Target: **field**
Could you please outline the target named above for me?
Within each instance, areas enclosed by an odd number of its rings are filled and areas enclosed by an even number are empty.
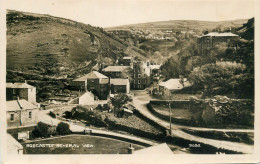
[[[173,108],[175,109],[171,109],[171,114],[172,112],[171,116],[174,118],[189,120],[191,119],[191,116],[193,116],[193,113],[192,113],[187,109]],[[162,106],[156,105],[152,105],[154,109],[155,110],[159,113],[163,115],[169,116],[169,108],[167,108]]]
[[[29,143],[27,144],[65,144],[63,145],[70,144],[76,144],[79,146],[78,148],[74,147],[75,148],[67,147],[60,147],[52,146],[54,147],[36,148],[26,147],[25,143],[21,144],[24,146],[26,155],[27,154],[127,154],[127,148],[129,147],[130,143],[117,140],[108,138],[101,137],[87,136],[71,135],[66,137],[51,139]],[[136,151],[145,147],[133,144],[133,148],[134,147]],[[82,145],[86,145],[85,147]]]
[[[182,31],[189,30],[193,30],[197,32],[200,32],[207,29],[210,30],[211,30],[219,26],[221,26],[225,28],[228,27],[232,26],[235,27],[239,27],[243,25],[243,23],[245,23],[248,21],[245,19],[237,19],[239,20],[223,21],[218,22],[206,21],[186,20],[173,20],[165,21],[153,22],[136,24],[126,25],[119,26],[106,28],[106,30],[128,30],[132,28],[136,29],[140,29],[157,30],[167,29],[184,30]]]

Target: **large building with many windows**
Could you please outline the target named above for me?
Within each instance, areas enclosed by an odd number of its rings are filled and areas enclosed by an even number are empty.
[[[93,71],[84,76],[76,79],[71,82],[71,84],[72,88],[85,91],[89,91],[93,93],[94,95],[98,97],[98,99],[103,100],[107,99],[107,97],[109,93],[109,78],[106,76],[96,71]]]
[[[151,83],[151,79],[150,77],[151,73],[150,62],[148,61],[145,62],[141,61],[135,61],[133,64],[133,77],[132,88],[138,90],[142,90],[149,86]]]
[[[238,38],[239,38],[239,36],[230,32],[221,33],[215,32],[211,32],[209,33],[207,32],[203,34],[205,35],[200,36],[197,40],[198,49],[200,54],[202,54],[206,53],[206,50],[209,49],[213,48],[218,45],[225,43],[229,44],[229,46],[236,47],[236,44],[235,39]]]

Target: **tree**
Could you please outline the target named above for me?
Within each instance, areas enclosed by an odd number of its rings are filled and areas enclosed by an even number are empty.
[[[42,122],[39,122],[32,132],[33,136],[36,137],[47,137],[48,135],[48,125]]]
[[[194,68],[190,75],[189,76],[189,81],[193,83],[194,87],[201,87],[204,89],[204,93],[209,96],[215,95],[218,94],[222,95],[229,94],[237,95],[237,89],[240,85],[241,88],[241,84],[242,79],[244,79],[246,75],[246,67],[244,64],[233,62],[215,62],[217,63],[202,65],[204,66]]]
[[[69,126],[67,123],[60,122],[57,127],[56,130],[59,135],[66,135],[71,133]]]
[[[113,97],[111,97],[111,102],[115,109],[113,110],[115,111],[121,109],[119,108],[123,108],[121,107],[127,103],[128,102],[133,100],[128,96],[125,94],[121,93],[119,94],[118,94]]]

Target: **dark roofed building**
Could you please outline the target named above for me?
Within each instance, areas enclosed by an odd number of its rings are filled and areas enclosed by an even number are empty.
[[[121,64],[124,66],[132,66],[133,62],[133,58],[129,56],[125,56],[125,58],[124,56],[120,63]]]

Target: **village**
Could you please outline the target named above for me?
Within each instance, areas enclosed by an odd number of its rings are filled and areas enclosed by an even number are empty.
[[[247,132],[251,134],[252,130],[247,129],[229,130],[225,129],[224,120],[219,118],[217,113],[223,105],[231,103],[240,104],[240,100],[231,99],[225,96],[216,96],[210,99],[203,99],[203,92],[194,94],[191,90],[192,84],[187,77],[171,78],[166,80],[161,77],[161,69],[162,63],[153,63],[148,60],[144,61],[140,59],[129,56],[125,56],[112,65],[102,68],[99,72],[95,70],[88,72],[84,75],[71,80],[69,84],[70,88],[69,92],[57,93],[46,100],[42,102],[37,102],[37,89],[26,81],[22,82],[6,83],[7,117],[7,129],[12,136],[8,135],[12,143],[18,147],[9,150],[21,154],[25,151],[24,147],[28,141],[43,138],[54,137],[57,135],[67,135],[73,133],[92,134],[111,136],[130,141],[131,145],[123,151],[132,154],[135,148],[140,149],[137,145],[145,145],[154,146],[154,149],[163,149],[165,152],[186,153],[196,152],[201,145],[214,147],[213,152],[222,153],[236,152],[249,153],[252,151],[252,145],[243,145],[236,142],[232,142],[232,136],[238,138],[240,134],[235,134],[235,132]],[[211,32],[207,32],[196,40],[201,54],[203,54],[205,49],[214,47],[218,44],[229,43],[232,47],[237,48],[232,41],[240,36],[229,32],[223,33]],[[222,136],[223,140],[229,138],[226,145],[219,146],[222,141],[218,138],[206,139],[196,134],[202,131],[213,132],[227,135],[229,137]],[[252,101],[243,100],[243,105],[248,108],[252,108]],[[243,142],[252,142],[251,136],[247,136],[247,139],[239,139]],[[183,148],[177,149],[172,143],[182,145],[187,145]],[[45,132],[41,132],[40,125],[48,127]],[[185,140],[176,143],[180,138]],[[236,145],[236,148],[229,145]],[[133,147],[132,148],[132,144],[137,144]],[[160,142],[156,144],[152,142]],[[168,146],[164,143],[167,142]]]

